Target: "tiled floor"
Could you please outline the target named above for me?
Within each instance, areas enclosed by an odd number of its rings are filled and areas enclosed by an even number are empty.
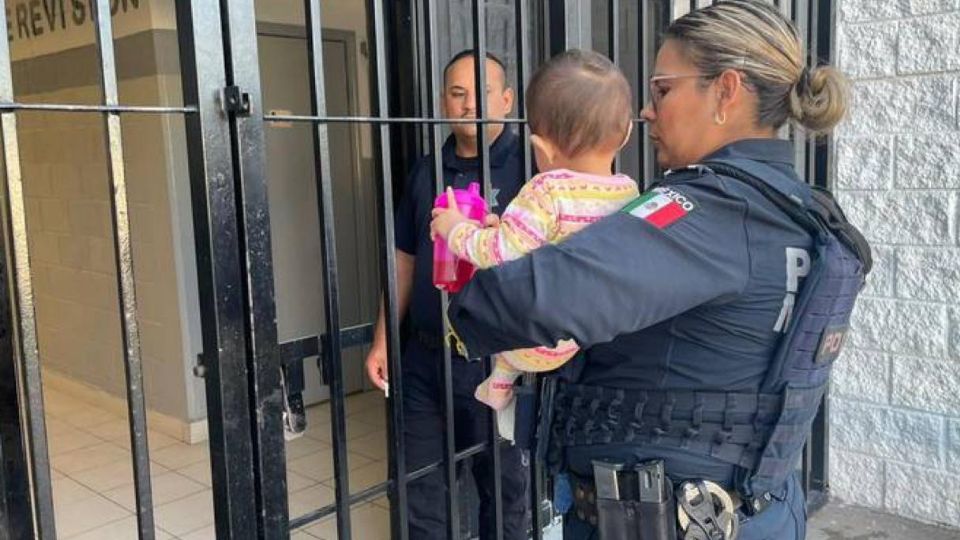
[[[56,524],[59,539],[128,540],[137,538],[134,492],[128,426],[125,418],[52,389],[46,389],[44,395],[51,460]],[[163,434],[150,431],[149,436],[154,513],[158,539],[202,540],[215,538],[208,448],[206,443],[188,445]],[[329,409],[325,404],[307,409],[308,427],[305,436],[287,443],[287,475],[290,515],[295,517],[334,502],[334,487]],[[348,464],[352,491],[359,491],[385,480],[387,475],[383,396],[378,391],[350,396],[347,401]],[[373,540],[389,538],[389,511],[386,498],[354,507],[351,512],[355,538]],[[336,539],[335,517],[331,516],[294,532],[292,539]]]

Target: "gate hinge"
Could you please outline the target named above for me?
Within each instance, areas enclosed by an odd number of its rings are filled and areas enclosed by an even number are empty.
[[[249,116],[251,112],[250,98],[249,93],[242,92],[239,86],[227,86],[221,90],[221,102],[222,110],[227,114],[233,113],[238,116]]]

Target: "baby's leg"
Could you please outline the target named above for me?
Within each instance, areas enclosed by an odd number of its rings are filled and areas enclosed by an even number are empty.
[[[498,411],[505,408],[513,398],[513,386],[514,382],[521,372],[512,367],[502,355],[496,355],[493,370],[490,376],[479,385],[475,392],[475,398]]]

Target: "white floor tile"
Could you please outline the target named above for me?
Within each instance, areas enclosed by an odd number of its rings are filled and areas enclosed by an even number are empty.
[[[187,533],[180,536],[180,540],[217,540],[215,527],[214,525],[210,525]]]
[[[316,439],[308,437],[300,437],[300,438],[286,442],[286,458],[288,461],[302,457],[324,449],[330,448],[328,444]]]
[[[351,493],[355,493],[371,487],[387,480],[387,461],[379,460],[361,466],[349,472],[349,487]],[[322,483],[332,488],[335,487],[335,480],[331,478]]]
[[[71,425],[80,428],[86,428],[107,422],[121,419],[119,416],[108,411],[89,404],[84,404],[67,413],[60,415],[58,418]]]
[[[377,430],[367,435],[348,441],[347,447],[350,452],[362,455],[375,460],[383,460],[387,459],[387,442],[386,431],[382,430]]]
[[[52,495],[54,503],[57,506],[70,504],[76,502],[96,496],[96,492],[86,487],[72,479],[62,475],[52,480]]]
[[[131,515],[131,513],[118,505],[98,495],[94,496],[54,507],[55,521],[58,537],[65,538],[89,531]]]
[[[210,463],[206,460],[182,467],[177,469],[176,472],[194,481],[202,484],[208,487],[212,487],[212,472]]]
[[[291,540],[317,540],[318,537],[312,535],[302,530],[292,531],[291,536],[290,535]]]
[[[331,422],[329,403],[321,403],[323,404],[314,405],[306,408],[305,412],[307,421],[307,429],[309,430],[311,426],[326,424]]]
[[[303,490],[293,493],[289,497],[289,517],[294,518],[304,515],[309,512],[314,511],[331,504],[335,501],[335,495],[332,489],[321,484],[318,484]]]
[[[351,537],[366,540],[390,540],[389,512],[381,507],[370,504],[365,504],[351,509]],[[337,528],[335,516],[331,516],[313,526],[306,528],[307,532],[322,539],[337,540]]]
[[[386,414],[383,409],[377,408],[371,408],[352,415],[348,416],[348,422],[357,421],[384,429],[386,428]]]
[[[288,469],[287,474],[287,488],[288,494],[303,490],[317,484],[317,480],[302,475]]]
[[[69,476],[75,475],[80,472],[118,461],[125,461],[130,462],[132,458],[129,452],[109,442],[104,442],[98,444],[52,456],[51,463],[54,468]]]
[[[70,538],[70,540],[129,540],[138,538],[138,528],[136,516],[130,516]],[[161,529],[155,527],[155,538],[158,540],[172,540],[174,537]]]
[[[333,477],[334,474],[333,467],[332,449],[324,449],[310,455],[288,462],[288,469],[308,477],[319,481],[323,481]],[[371,460],[361,455],[348,452],[348,468],[353,469],[369,463]]]
[[[104,492],[123,485],[133,483],[133,463],[129,460],[124,460],[77,473],[71,477],[78,482],[95,491]],[[154,476],[167,472],[166,468],[152,461],[151,466],[151,475]]]
[[[346,423],[346,437],[348,441],[368,435],[373,432],[385,429],[380,427],[357,420],[355,417],[348,417]],[[311,431],[309,424],[306,434],[307,437],[322,441],[326,444],[332,446],[332,437],[330,424],[324,424],[316,427]]]
[[[162,449],[155,452],[151,452],[151,459],[161,464],[168,469],[178,469],[195,463],[202,462],[209,459],[209,455],[208,446],[206,442],[190,445],[182,443],[177,443]]]
[[[193,481],[174,472],[167,472],[153,477],[151,488],[154,507],[162,505],[205,490],[207,486]],[[133,484],[127,484],[102,493],[108,498],[132,512],[136,510],[135,490]]]
[[[158,526],[177,536],[206,527],[214,523],[212,494],[208,489],[195,494],[166,504],[160,505],[155,508],[155,519]]]
[[[104,442],[104,441],[96,437],[77,428],[71,427],[48,435],[48,453],[52,456],[95,445]]]

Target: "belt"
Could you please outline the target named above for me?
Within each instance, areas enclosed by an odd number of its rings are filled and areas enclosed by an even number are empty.
[[[561,383],[558,387],[553,409],[551,444],[559,447],[617,443],[654,444],[676,447],[713,457],[725,462],[750,469],[755,465],[763,443],[775,423],[780,411],[782,397],[774,394],[749,394],[662,390],[632,391],[567,383]]]
[[[573,502],[572,510],[576,513],[577,518],[592,525],[597,527],[598,517],[596,489],[594,483],[591,479],[568,473],[571,483]],[[743,517],[756,515],[764,511],[772,501],[772,497],[769,493],[765,493],[748,504],[744,504],[743,500],[737,491],[724,488],[734,504],[734,510]],[[636,471],[626,470],[617,473],[620,479],[620,500],[635,501],[639,500],[637,489],[634,487],[639,485]]]

